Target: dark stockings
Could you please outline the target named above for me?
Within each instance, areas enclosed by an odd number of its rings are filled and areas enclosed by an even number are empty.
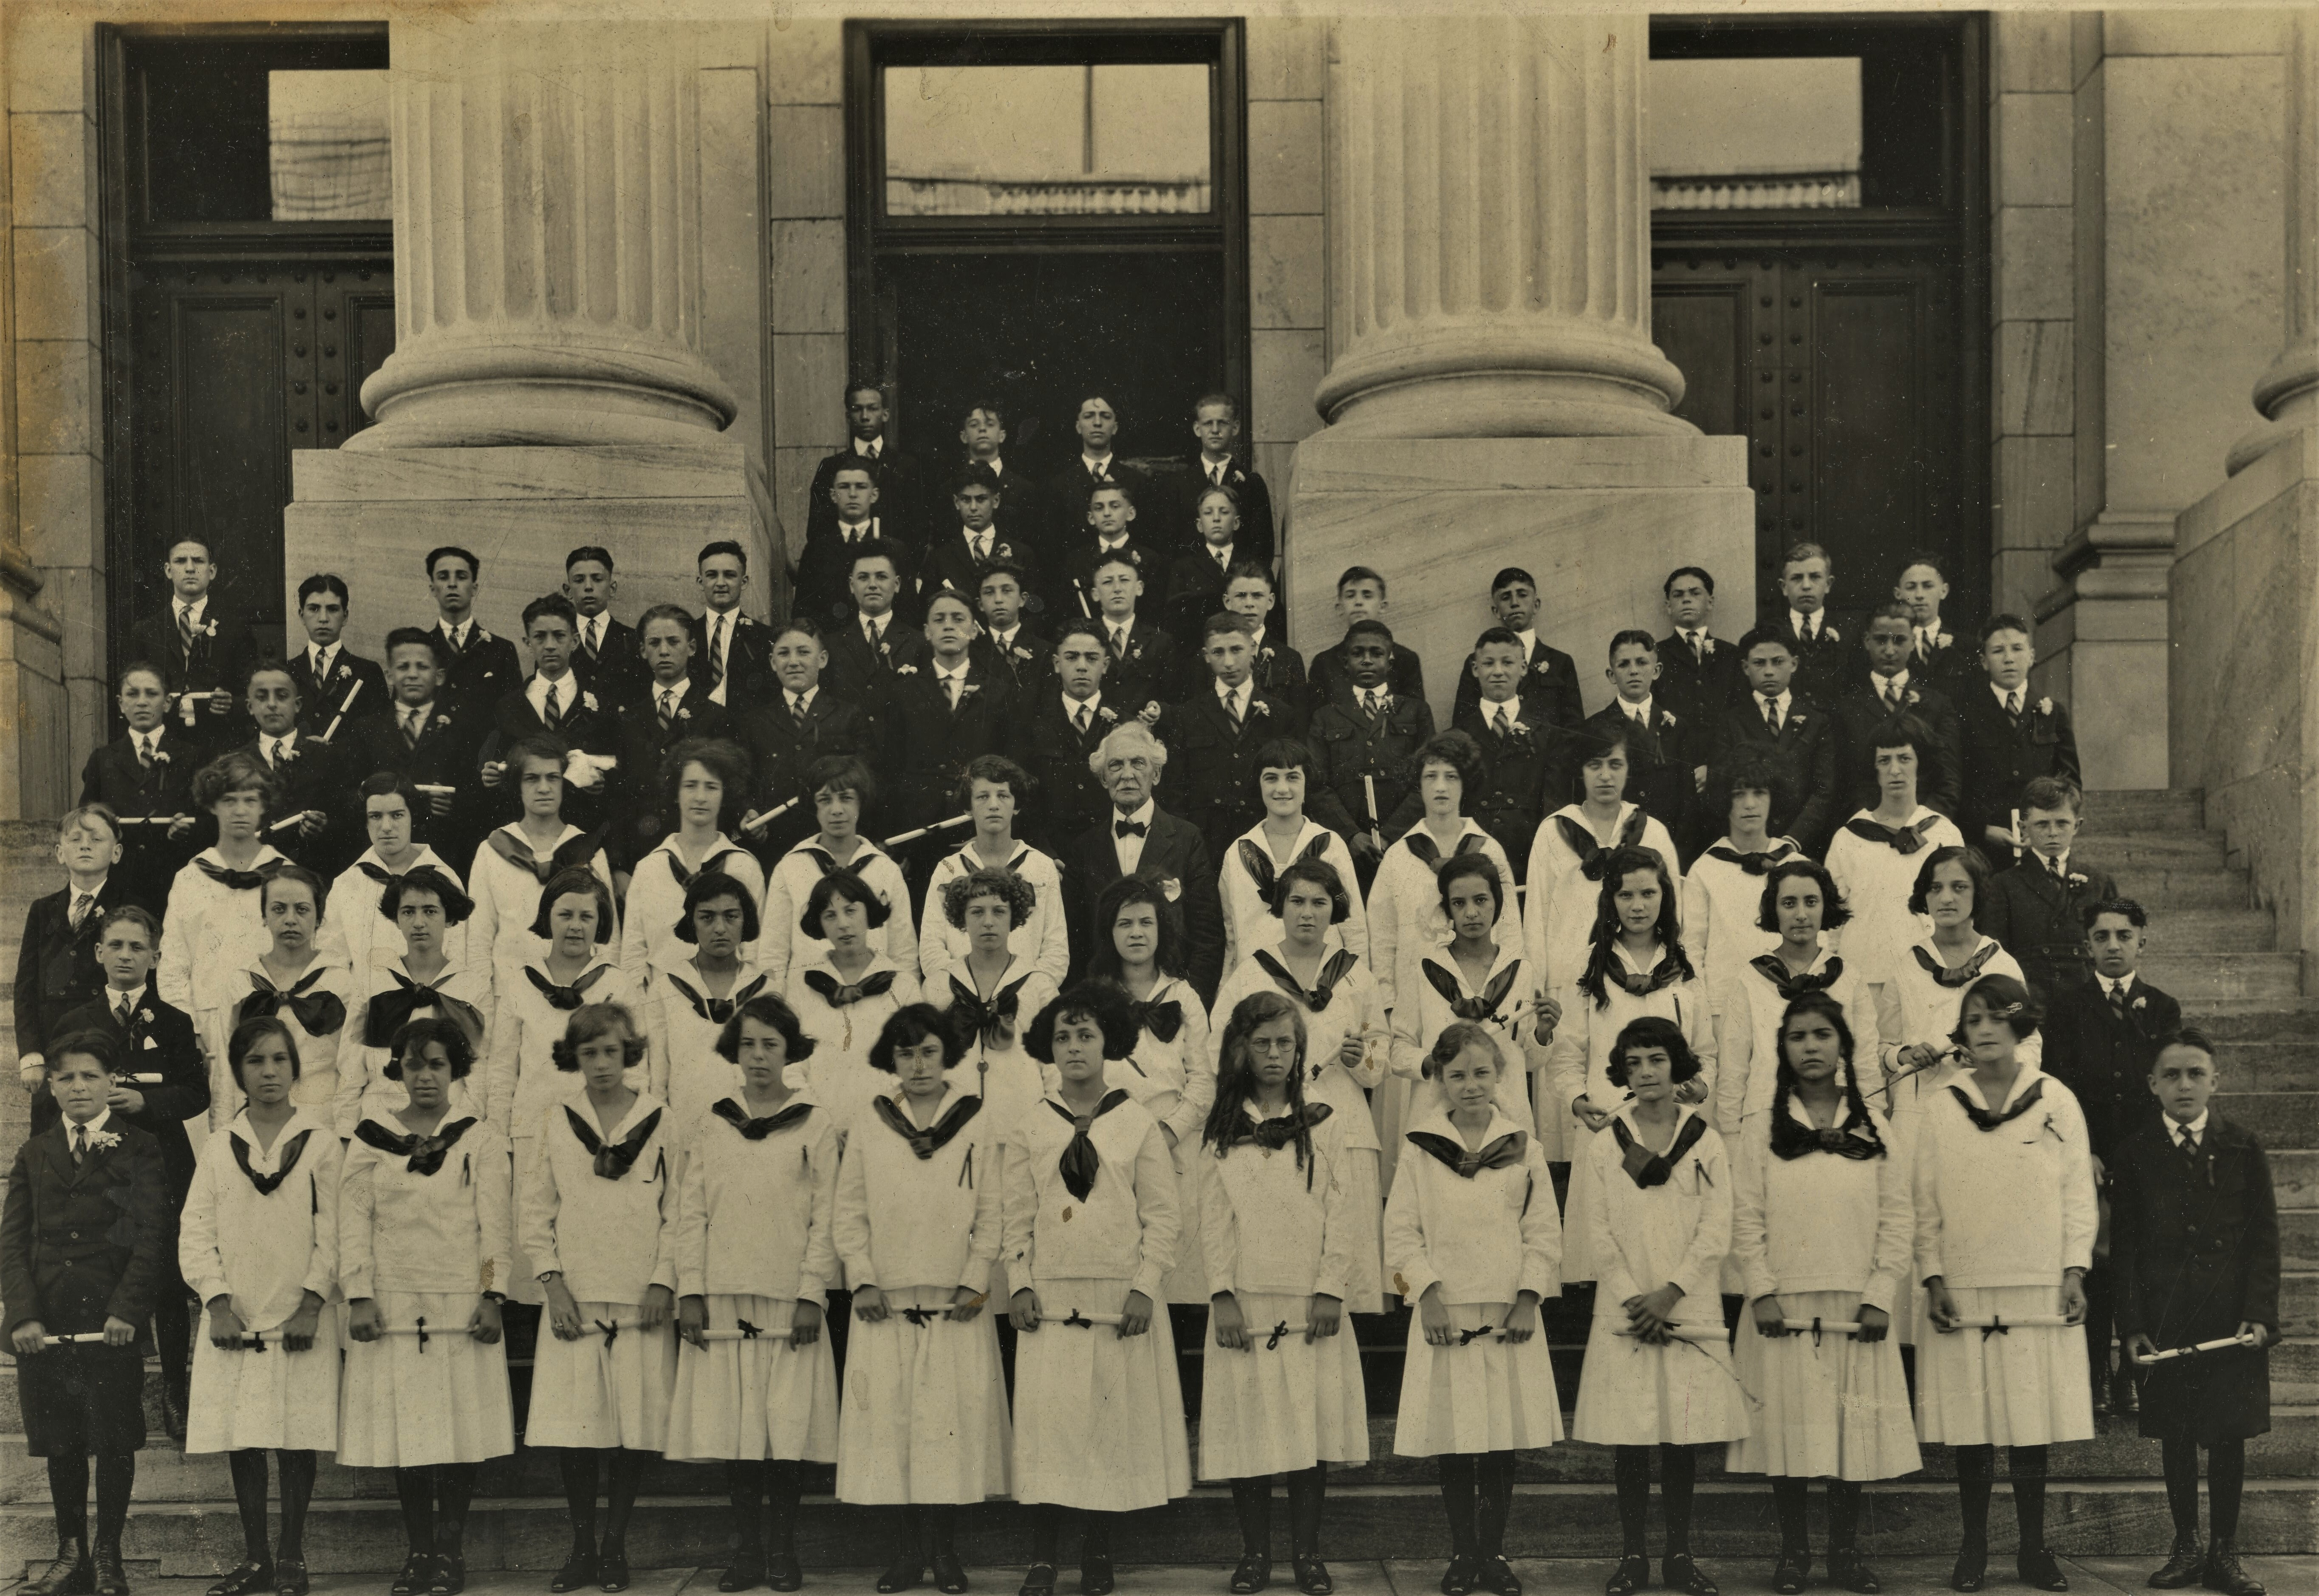
[[[1614,1447],[1614,1476],[1624,1556],[1644,1556],[1650,1480],[1650,1463],[1653,1448],[1642,1446],[1620,1446]],[[1666,1519],[1666,1549],[1669,1555],[1688,1554],[1695,1479],[1695,1458],[1689,1447],[1663,1443],[1656,1447],[1660,1462],[1662,1501]]]
[[[396,1488],[411,1554],[424,1555],[438,1551],[452,1556],[463,1555],[464,1527],[472,1499],[476,1465],[465,1463],[395,1468]]]
[[[738,1538],[735,1565],[750,1567],[761,1566],[763,1555],[762,1512],[767,1492],[768,1465],[758,1460],[728,1460],[725,1466],[726,1484]]]
[[[1291,1512],[1293,1556],[1301,1559],[1317,1558],[1321,1517],[1326,1489],[1326,1463],[1316,1463],[1312,1468],[1289,1474],[1286,1477]]]
[[[1831,1555],[1856,1552],[1862,1495],[1861,1482],[1830,1479],[1827,1485],[1829,1519],[1828,1546]]]
[[[2167,1438],[2162,1443],[2163,1470],[2170,1509],[2178,1539],[2195,1539],[2199,1530],[2197,1443],[2188,1438]],[[2209,1446],[2207,1468],[2213,1535],[2218,1542],[2235,1539],[2244,1474],[2244,1441],[2235,1439]]]
[[[1438,1458],[1440,1485],[1452,1537],[1452,1556],[1458,1559],[1471,1559],[1477,1555],[1478,1532],[1476,1511],[1477,1477],[1476,1463],[1480,1455],[1462,1454],[1442,1454]]]
[[[628,1448],[588,1448],[561,1447],[559,1461],[573,1528],[574,1555],[596,1551],[597,1459],[601,1455],[607,1465],[607,1508],[603,1523],[603,1546],[607,1555],[624,1555],[626,1533],[639,1490],[646,1454]]]
[[[271,1566],[272,1560],[268,1525],[269,1475],[266,1452],[261,1448],[246,1448],[230,1451],[228,1459],[245,1542],[245,1559],[251,1564]]]
[[[59,1541],[88,1541],[89,1459],[84,1456],[50,1456],[46,1462]],[[134,1453],[100,1454],[95,1461],[97,1519],[95,1544],[98,1546],[117,1546],[126,1519],[135,1472]]]
[[[765,1462],[767,1499],[764,1524],[766,1550],[769,1556],[794,1556],[798,1510],[801,1493],[800,1465],[797,1460],[777,1459]]]
[[[2043,1550],[2048,1454],[2046,1447],[2008,1447],[2008,1462],[2019,1532],[2019,1546],[2024,1555]],[[1995,1449],[1992,1444],[1956,1447],[1954,1454],[1958,1474],[1964,1543],[1968,1547],[1986,1548],[1990,1502],[1993,1488]]]
[[[1505,1533],[1511,1514],[1514,1456],[1511,1451],[1484,1453],[1475,1460],[1476,1554],[1485,1561],[1502,1555]]]
[[[1058,1562],[1060,1524],[1064,1509],[1050,1502],[1033,1505],[1032,1519],[1032,1562],[1035,1564],[1055,1565]]]
[[[1771,1482],[1782,1556],[1807,1553],[1809,1546],[1808,1519],[1808,1480],[1800,1477],[1776,1477]]]
[[[229,1453],[229,1463],[245,1538],[245,1558],[251,1563],[271,1565],[267,1531],[268,1470],[266,1453],[263,1448],[246,1448]],[[312,1450],[284,1450],[276,1453],[280,1473],[281,1525],[278,1555],[284,1561],[303,1562],[302,1528],[318,1472],[318,1458]]]
[[[1242,1541],[1243,1557],[1268,1560],[1270,1555],[1272,1476],[1235,1477],[1231,1483],[1235,1514]]]

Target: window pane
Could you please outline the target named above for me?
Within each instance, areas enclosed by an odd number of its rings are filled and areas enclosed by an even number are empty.
[[[273,221],[326,221],[392,219],[392,177],[386,71],[275,71],[268,73],[268,119]]]
[[[1674,59],[1648,63],[1647,104],[1653,208],[1662,210],[1746,210],[1860,207],[1863,136],[1862,63],[1860,58]]]
[[[1205,213],[1210,208],[1210,66],[1175,64],[888,68],[885,71],[887,212],[898,216],[1015,216]]]

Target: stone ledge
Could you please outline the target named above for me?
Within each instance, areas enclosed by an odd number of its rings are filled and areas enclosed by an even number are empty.
[[[338,450],[299,450],[293,453],[293,502],[575,499],[714,499],[730,497],[748,473],[746,448],[738,437],[705,436],[699,444],[386,449],[366,454]]]

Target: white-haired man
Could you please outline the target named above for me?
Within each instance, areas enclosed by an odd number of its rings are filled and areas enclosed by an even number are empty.
[[[1153,796],[1169,757],[1165,747],[1141,722],[1126,721],[1105,736],[1088,760],[1089,767],[1108,795],[1111,811],[1079,837],[1071,860],[1078,899],[1073,916],[1073,966],[1082,970],[1102,929],[1096,924],[1096,904],[1105,888],[1125,875],[1135,874],[1159,884],[1182,920],[1188,978],[1205,1003],[1213,1001],[1221,976],[1223,926],[1217,873],[1198,826],[1158,807]]]

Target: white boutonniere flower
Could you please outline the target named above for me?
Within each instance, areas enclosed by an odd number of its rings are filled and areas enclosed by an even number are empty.
[[[218,624],[215,618],[212,618],[206,620],[201,629],[201,634],[206,637],[213,638],[217,636]]]
[[[961,701],[970,698],[980,690],[980,685],[970,681],[960,683],[960,692]]]
[[[1671,712],[1661,711],[1661,725],[1667,726],[1675,726],[1677,717]]]
[[[2147,1009],[2148,1000],[2146,996],[2136,996],[2132,1001],[2131,1007],[2137,1012]]]
[[[1945,629],[1937,633],[1936,642],[1936,647],[1945,648],[1954,646],[1955,639],[1951,633]]]
[[[116,1149],[121,1145],[122,1138],[119,1133],[110,1131],[100,1131],[88,1135],[88,1145],[93,1150],[108,1152]]]
[[[155,748],[151,756],[154,762],[158,764],[165,764],[172,762],[172,756],[166,749]]]
[[[1178,899],[1182,890],[1180,879],[1176,878],[1166,878],[1160,882],[1160,888],[1167,900],[1172,903]]]
[[[1142,709],[1138,712],[1137,718],[1148,726],[1155,723],[1163,714],[1163,708],[1157,699],[1148,701]]]
[[[1921,703],[1921,693],[1913,687],[1907,690],[1905,693],[1905,702],[1913,707]]]
[[[480,624],[474,627],[471,639],[472,643],[487,643],[492,640],[492,635]]]
[[[1260,699],[1251,698],[1250,702],[1251,710],[1254,714],[1269,717],[1269,705]]]
[[[586,710],[592,713],[599,710],[599,704],[594,693],[583,690],[582,697],[582,701]]]
[[[1106,706],[1099,706],[1096,712],[1097,719],[1107,725],[1115,723],[1118,719],[1117,713]]]
[[[1034,656],[1031,651],[1020,645],[1012,645],[1011,651],[1012,656],[1016,659],[1027,662],[1033,660]]]
[[[677,717],[681,720],[690,720],[692,717],[692,712],[689,707],[680,706],[677,711]]]
[[[882,640],[878,644],[878,651],[881,657],[889,656],[892,651],[892,645],[889,642]]]
[[[140,1007],[137,1012],[137,1019],[142,1023],[150,1023],[154,1017],[152,1012],[149,1007]]]
[[[1794,726],[1800,726],[1804,724],[1807,718],[1806,715],[1800,712],[1794,712],[1788,717],[1788,724]]]
[[[2089,884],[2089,879],[2086,875],[2077,872],[2071,872],[2067,879],[2069,885],[2073,888],[2082,888]]]
[[[2036,707],[2036,711],[2040,716],[2051,717],[2054,711],[2053,702],[2050,697],[2040,698]]]
[[[1841,642],[1841,633],[1832,625],[1824,627],[1821,634],[1827,641],[1833,643]]]
[[[1700,652],[1702,657],[1711,657],[1715,652],[1716,641],[1711,636],[1702,635]]]
[[[1127,657],[1132,662],[1141,660],[1143,654],[1144,649],[1142,645],[1139,644],[1130,649]]]
[[[1010,546],[1003,542],[995,546],[995,551],[997,557],[1003,559],[1013,559],[1013,552]]]
[[[1531,668],[1534,673],[1541,675],[1550,674],[1550,664],[1547,662],[1538,662],[1533,664]]]
[[[896,675],[914,675],[917,673],[917,668],[914,665],[907,663],[896,667]],[[881,653],[888,652],[886,648],[881,645]]]
[[[1527,738],[1530,734],[1532,729],[1528,723],[1519,718],[1511,721],[1511,732],[1515,735]]]

